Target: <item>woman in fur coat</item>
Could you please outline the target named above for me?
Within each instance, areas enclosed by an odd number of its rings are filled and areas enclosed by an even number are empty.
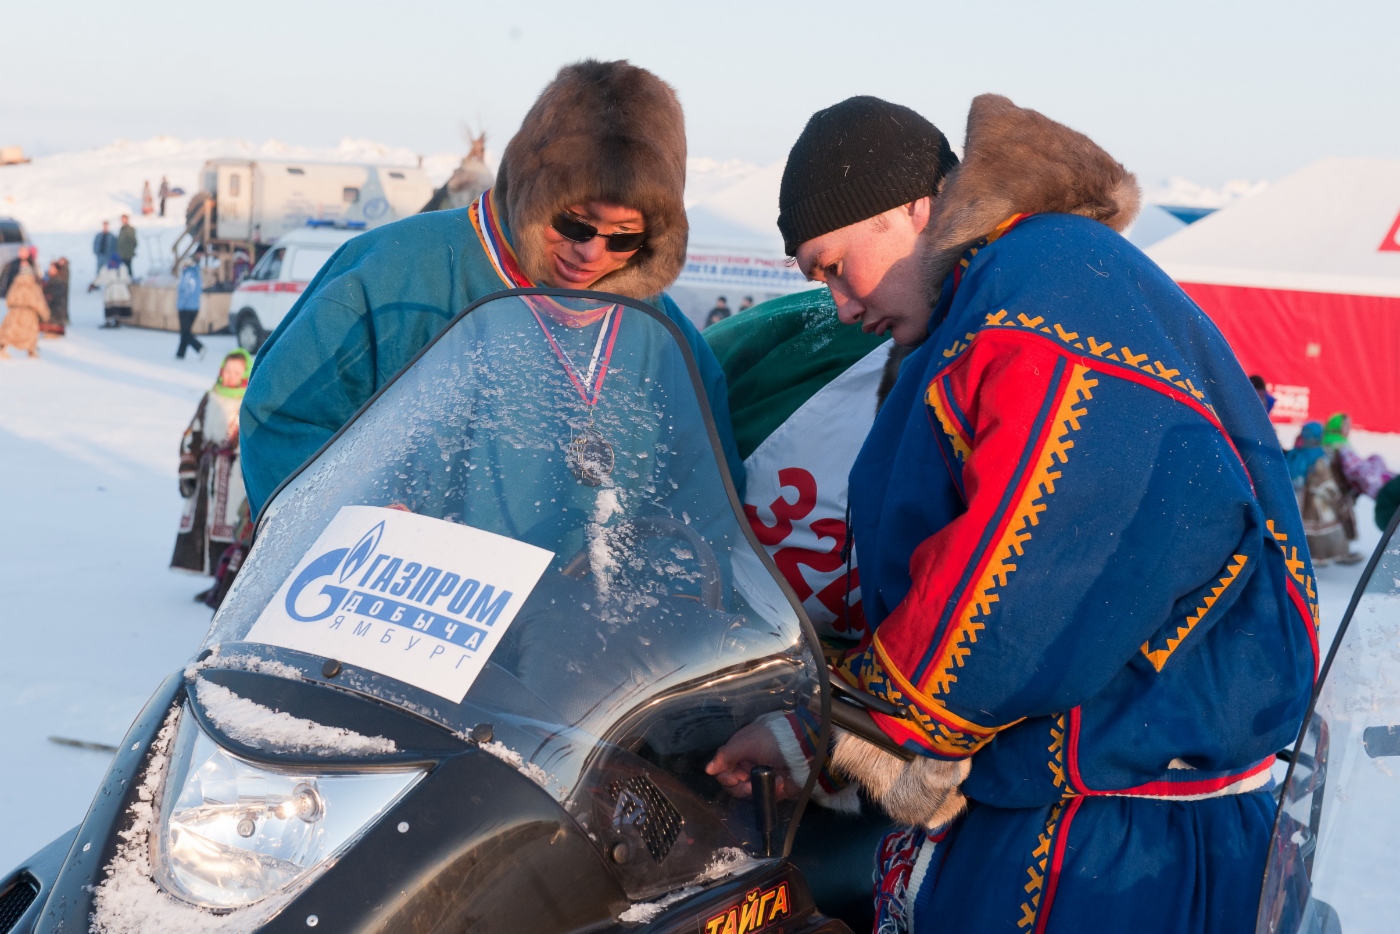
[[[26,254],[6,294],[7,313],[0,325],[0,357],[9,357],[8,347],[12,346],[19,350],[25,350],[30,357],[39,357],[38,346],[41,323],[50,321],[50,313],[41,285]]]
[[[226,354],[216,383],[203,397],[182,439],[180,449],[179,488],[185,503],[170,567],[213,576],[225,549],[239,540],[240,510],[246,498],[239,460],[239,413],[252,361],[250,355],[240,348]],[[209,590],[195,597],[202,602],[209,596]]]
[[[654,74],[624,62],[585,61],[563,68],[538,98],[503,154],[495,185],[466,208],[420,214],[356,237],[339,250],[262,348],[244,405],[243,448],[250,503],[255,515],[270,494],[471,301],[504,289],[534,285],[607,291],[646,301],[664,312],[683,333],[694,353],[735,482],[742,485],[743,468],[731,437],[723,372],[693,326],[664,292],[684,268],[688,227],[684,206],[686,144],[683,115],[674,91]],[[560,324],[564,331],[584,336],[590,324]],[[631,245],[603,237],[636,234]]]

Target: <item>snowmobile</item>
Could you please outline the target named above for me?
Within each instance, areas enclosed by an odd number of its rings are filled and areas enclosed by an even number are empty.
[[[83,822],[0,882],[0,934],[76,932],[575,932],[836,933],[868,922],[872,852],[883,822],[816,816],[797,831],[835,721],[880,741],[858,691],[833,699],[820,644],[801,607],[744,520],[690,347],[675,324],[651,307],[619,296],[532,288],[497,293],[466,308],[271,497],[259,516],[254,546],[195,658],[161,684],[127,733]],[[741,726],[776,716],[806,732],[793,740],[808,772],[801,793],[778,794],[773,769],[754,768],[750,797],[733,797],[704,772],[709,757]]]

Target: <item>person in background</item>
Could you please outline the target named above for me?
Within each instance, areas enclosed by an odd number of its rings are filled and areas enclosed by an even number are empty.
[[[117,255],[111,255],[95,280],[93,288],[103,288],[104,318],[103,328],[118,328],[121,319],[130,318],[132,313],[131,277]]]
[[[200,271],[201,251],[196,251],[193,258],[185,262],[179,277],[176,299],[176,306],[180,330],[180,340],[176,355],[177,359],[184,359],[187,348],[193,348],[202,360],[205,354],[205,347],[193,334],[192,328],[200,309],[203,290],[202,276]]]
[[[1397,475],[1394,471],[1390,470],[1380,455],[1375,454],[1363,459],[1354,450],[1350,444],[1349,437],[1352,426],[1349,414],[1339,412],[1332,415],[1324,425],[1322,445],[1332,461],[1333,467],[1344,493],[1354,502],[1358,494],[1376,498],[1381,488]]]
[[[37,254],[37,249],[31,246],[21,246],[16,255],[10,262],[0,267],[0,294],[7,292],[11,284],[22,268],[27,265],[37,272],[38,259]]]
[[[242,516],[246,514],[246,495],[239,460],[239,415],[253,359],[240,347],[225,355],[216,384],[202,397],[180,443],[179,491],[185,502],[170,567],[214,577],[225,550],[238,542]],[[197,602],[206,602],[220,589],[217,579],[214,585],[194,597]]]
[[[235,249],[232,255],[232,262],[231,279],[232,287],[236,289],[251,270],[252,264],[248,253],[241,249]]]
[[[38,342],[41,323],[49,321],[50,313],[33,265],[34,249],[25,247],[20,250],[18,261],[20,265],[6,292],[7,313],[0,325],[0,358],[9,358],[8,345],[26,351],[29,357],[39,357]]]
[[[43,332],[52,336],[61,336],[65,334],[68,321],[69,263],[66,257],[59,257],[49,265],[43,280],[43,292],[50,311],[50,321],[40,326]]]
[[[745,296],[742,300],[740,305],[737,310],[741,312],[745,311],[753,307],[755,303],[752,296]]]
[[[708,327],[730,317],[732,312],[727,303],[727,298],[724,296],[719,296],[714,307],[710,311],[707,316],[704,327]]]
[[[116,245],[117,253],[129,276],[135,278],[132,263],[138,248],[138,240],[136,231],[130,224],[128,215],[123,214],[120,219],[122,225],[118,232]]]
[[[1262,403],[1265,407],[1266,412],[1271,412],[1277,400],[1267,390],[1267,386],[1266,382],[1262,376],[1257,374],[1249,377],[1250,382],[1255,389]]]
[[[95,235],[92,249],[95,262],[95,271],[94,281],[89,285],[88,292],[97,290],[96,277],[107,267],[108,259],[117,254],[117,237],[109,230],[109,222],[103,220],[101,231]]]
[[[1292,449],[1285,453],[1285,459],[1298,501],[1307,543],[1315,566],[1325,566],[1335,561],[1344,564],[1354,564],[1364,557],[1350,550],[1349,542],[1358,537],[1352,499],[1345,494],[1337,472],[1324,447],[1324,426],[1314,420],[1303,425]]]
[[[143,184],[142,200],[141,205],[141,212],[143,216],[148,216],[154,213],[154,201],[149,180],[145,180]]]
[[[166,177],[162,176],[158,192],[159,206],[159,216],[164,218],[166,210],[166,203],[170,193],[170,187]]]

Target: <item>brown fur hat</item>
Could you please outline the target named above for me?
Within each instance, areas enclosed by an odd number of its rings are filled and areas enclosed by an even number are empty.
[[[1140,208],[1140,193],[1135,177],[1089,138],[1032,110],[1018,107],[1005,97],[985,93],[975,98],[969,111],[964,161],[946,180],[925,235],[929,279],[936,290],[967,248],[1013,214],[1049,212],[1077,214],[1097,220],[1120,232],[1132,222]]]
[[[544,231],[556,214],[568,205],[596,200],[633,208],[642,212],[649,235],[646,245],[622,268],[600,279],[593,288],[637,298],[656,296],[674,281],[684,267],[689,229],[683,202],[687,151],[682,109],[673,89],[650,72],[623,61],[603,62],[588,60],[563,67],[537,100],[505,149],[496,181],[496,197],[507,222],[522,269],[534,282],[546,280],[550,267],[544,248]]]

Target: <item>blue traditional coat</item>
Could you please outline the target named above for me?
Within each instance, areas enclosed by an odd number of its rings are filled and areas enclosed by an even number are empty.
[[[909,710],[909,719],[876,718],[896,741],[926,756],[973,759],[963,790],[972,808],[925,859],[919,930],[1251,930],[1273,808],[1264,787],[1276,752],[1294,741],[1317,669],[1317,596],[1296,501],[1278,442],[1255,392],[1216,327],[1164,273],[1110,228],[1076,215],[1016,215],[967,255],[942,287],[927,342],[908,359],[851,472],[850,499],[870,636],[842,665],[850,681]]]

